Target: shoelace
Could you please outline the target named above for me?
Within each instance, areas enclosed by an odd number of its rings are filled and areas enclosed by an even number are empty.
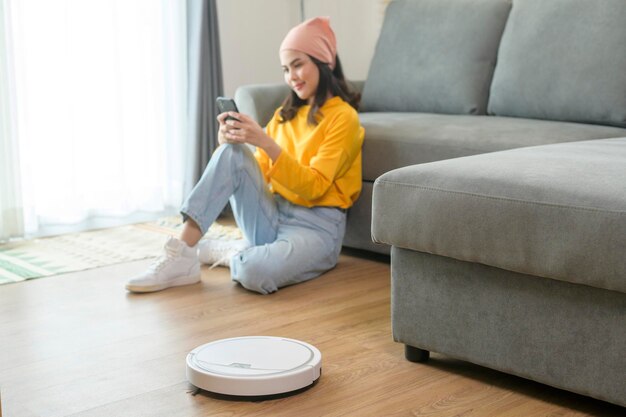
[[[222,262],[227,260],[228,258],[228,256],[225,256],[219,259],[215,262],[209,267],[209,270],[211,270],[220,265]]]
[[[224,255],[214,262],[209,268],[210,271],[233,256],[239,252],[228,253],[232,251],[228,248],[219,248],[221,249],[216,249],[215,252],[222,252],[225,254]]]
[[[156,259],[149,267],[152,271],[156,273],[162,269],[173,260],[177,257],[178,253],[175,249],[167,246],[165,246],[165,254]]]

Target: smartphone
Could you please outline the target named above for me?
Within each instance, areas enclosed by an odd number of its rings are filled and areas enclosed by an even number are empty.
[[[239,112],[235,102],[233,99],[222,97],[217,97],[216,102],[218,109],[220,114],[226,112],[232,111]],[[232,120],[241,121],[231,116],[227,116],[225,120]]]

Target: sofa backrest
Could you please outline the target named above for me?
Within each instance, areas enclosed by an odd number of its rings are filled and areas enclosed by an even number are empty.
[[[360,111],[384,111],[462,114],[486,114],[488,95],[499,44],[511,6],[511,0],[395,0],[388,5],[382,29],[364,87]]]
[[[515,0],[500,45],[497,64],[493,78],[488,108],[489,113],[496,115],[626,126],[626,0]]]

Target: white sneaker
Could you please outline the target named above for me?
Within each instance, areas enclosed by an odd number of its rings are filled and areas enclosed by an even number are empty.
[[[200,282],[200,265],[195,247],[189,247],[183,242],[170,236],[164,246],[164,253],[152,263],[146,272],[129,280],[125,288],[132,292],[150,292],[159,291],[170,287],[193,284]]]
[[[200,262],[204,264],[209,264],[211,269],[217,266],[221,266],[230,267],[230,259],[237,254],[251,246],[246,239],[227,240],[213,239],[206,239],[199,242],[198,247],[198,254]]]

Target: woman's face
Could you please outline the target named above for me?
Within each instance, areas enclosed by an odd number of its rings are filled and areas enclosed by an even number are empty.
[[[308,101],[311,105],[319,84],[319,69],[306,53],[293,50],[284,50],[280,52],[280,59],[285,81],[293,91],[297,94],[300,99]]]

